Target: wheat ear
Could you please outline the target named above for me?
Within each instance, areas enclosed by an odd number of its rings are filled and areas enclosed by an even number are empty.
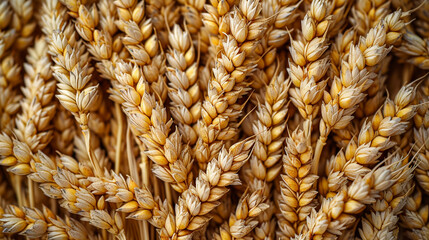
[[[141,73],[146,81],[149,82],[151,91],[164,102],[167,97],[167,91],[164,74],[165,72],[165,58],[160,46],[159,39],[156,34],[153,34],[154,27],[151,19],[147,19],[145,13],[146,9],[145,8],[144,2],[117,0],[113,3],[120,9],[118,12],[119,18],[116,22],[117,26],[125,35],[122,40],[122,42],[132,57],[132,62],[138,65]]]
[[[0,96],[0,131],[4,131],[9,134],[11,133],[15,123],[13,120],[20,108],[19,103],[21,96],[15,87],[17,85],[21,82],[21,73],[20,75],[21,68],[15,60],[12,52],[12,48],[18,35],[17,31],[12,26],[12,17],[15,15],[8,1],[3,1],[0,5],[0,15],[2,16],[0,20],[0,92],[2,93]]]
[[[350,46],[348,59],[342,61],[340,75],[335,77],[329,93],[325,92],[321,110],[322,120],[319,127],[320,131],[320,136],[315,149],[313,172],[317,172],[322,149],[330,132],[334,129],[343,129],[353,118],[353,113],[357,110],[358,104],[365,98],[365,92],[371,85],[376,75],[371,70],[372,67],[380,63],[391,49],[389,45],[397,41],[402,35],[401,31],[406,24],[400,19],[406,15],[399,10],[385,17],[382,24],[378,25],[370,30],[365,38],[360,38],[359,44]]]
[[[351,10],[352,16],[350,19],[350,21],[360,35],[365,35],[370,29],[374,27],[381,22],[384,17],[390,13],[390,5],[391,1],[385,0],[378,1],[374,2],[369,0],[365,0],[363,1],[359,1],[354,4]]]
[[[29,238],[39,238],[46,237],[49,239],[77,239],[81,240],[88,239],[94,239],[94,237],[87,234],[89,230],[76,220],[68,217],[64,220],[54,214],[46,207],[41,210],[34,208],[20,208],[16,206],[10,205],[7,210],[0,219],[1,224],[3,228],[3,232],[11,235],[18,233]]]
[[[393,239],[398,238],[399,228],[398,223],[400,214],[402,210],[407,202],[407,198],[410,192],[414,169],[408,164],[409,162],[408,157],[402,158],[400,153],[396,153],[393,157],[388,157],[388,161],[385,162],[386,166],[392,164],[391,170],[397,180],[390,188],[380,193],[380,197],[370,207],[370,211],[362,218],[362,226],[358,231],[362,239]]]
[[[425,70],[429,69],[429,38],[422,38],[416,34],[411,32],[406,32],[403,37],[403,40],[401,45],[397,50],[400,56],[407,59],[406,61],[415,65],[420,68]]]
[[[88,153],[91,157],[91,162],[97,174],[101,176],[103,174],[98,163],[91,154],[91,150],[90,141],[91,133],[88,127],[89,117],[89,112],[93,110],[98,106],[97,101],[99,100],[98,87],[91,80],[93,69],[90,65],[89,60],[89,56],[82,41],[76,39],[76,35],[72,26],[62,13],[65,11],[59,2],[55,0],[47,0],[44,5],[43,26],[43,30],[50,41],[50,46],[49,51],[55,64],[52,67],[57,83],[58,92],[57,97],[64,108],[65,108],[73,114],[76,120],[80,125],[85,138]]]
[[[312,2],[309,10],[301,22],[302,32],[298,35],[296,40],[291,40],[291,46],[289,49],[291,56],[289,60],[289,65],[288,72],[295,87],[290,89],[291,101],[297,108],[304,119],[314,119],[317,115],[320,108],[318,104],[322,97],[327,83],[327,79],[322,79],[329,68],[328,55],[323,56],[324,52],[328,49],[328,40],[326,36],[330,22],[332,17],[327,9],[333,7],[326,1],[318,0]]]
[[[252,68],[252,52],[256,42],[262,35],[264,31],[265,21],[259,15],[261,7],[259,1],[249,0],[241,0],[238,8],[234,8],[228,15],[230,29],[231,33],[227,34],[223,42],[222,51],[216,61],[216,65],[213,69],[213,76],[209,83],[208,91],[208,95],[202,105],[201,112],[201,120],[199,123],[200,136],[196,146],[196,158],[201,168],[205,169],[208,162],[215,156],[220,149],[221,141],[231,140],[237,132],[237,119],[241,112],[241,107],[237,102],[249,89],[246,81],[246,77]]]
[[[318,175],[311,174],[312,154],[311,140],[310,138],[311,120],[306,120],[301,128],[296,129],[286,140],[285,155],[283,161],[284,174],[280,183],[280,187],[281,195],[278,202],[282,217],[279,222],[279,227],[282,233],[282,238],[290,238],[299,233],[303,233],[307,232],[305,221],[314,207],[314,199],[317,194],[314,184],[318,178]]]
[[[201,115],[201,92],[197,81],[198,77],[198,65],[196,53],[191,41],[190,35],[188,31],[183,31],[178,25],[174,25],[173,30],[168,34],[170,45],[172,49],[168,52],[167,57],[168,65],[166,74],[169,81],[170,90],[169,91],[169,97],[172,102],[172,106],[170,110],[173,117],[178,123],[179,130],[183,137],[184,142],[185,142],[192,146],[196,143],[198,136],[196,129],[196,124]]]
[[[361,128],[357,140],[352,139],[344,150],[341,150],[328,162],[326,171],[328,176],[327,181],[320,186],[323,192],[327,192],[327,197],[331,197],[336,194],[347,181],[346,179],[353,180],[358,177],[362,177],[369,172],[372,166],[377,163],[383,152],[395,146],[395,142],[391,140],[392,137],[404,133],[410,123],[410,119],[414,116],[416,107],[412,104],[415,94],[415,88],[411,84],[403,87],[396,97],[395,101],[387,100],[382,108],[374,116],[370,122],[365,122]]]
[[[411,195],[407,197],[406,205],[405,205],[403,214],[400,215],[400,226],[404,229],[403,233],[406,238],[415,240],[420,239],[424,239],[429,233],[429,224],[428,220],[429,210],[429,205],[423,201],[424,196],[419,188],[415,187],[414,191]]]
[[[362,178],[360,177],[356,178],[349,187],[344,187],[332,198],[323,198],[319,212],[313,209],[307,221],[308,233],[306,234],[308,237],[317,239],[322,238],[335,238],[341,235],[343,231],[352,225],[356,220],[356,215],[362,212],[368,204],[374,203],[381,192],[389,188],[397,181],[391,171],[389,166],[383,166],[368,173]]]
[[[16,127],[13,131],[13,144],[9,141],[12,134],[8,135],[7,133],[3,134],[2,143],[3,150],[1,156],[2,156],[1,165],[6,166],[11,166],[8,170],[14,173],[23,174],[28,174],[30,169],[29,158],[31,154],[44,149],[50,142],[53,132],[49,127],[50,121],[54,118],[55,106],[52,102],[55,90],[55,81],[52,80],[51,61],[48,52],[48,47],[45,39],[41,38],[36,41],[35,47],[29,50],[29,54],[27,58],[27,62],[24,66],[26,71],[25,80],[25,86],[22,90],[25,97],[21,102],[22,108],[22,112],[16,117]]]
[[[33,4],[36,4],[31,0],[9,0],[9,3],[14,12],[12,26],[16,31],[18,35],[15,44],[14,42],[14,47],[20,50],[24,50],[26,48],[32,43],[33,39],[33,33],[36,27],[36,22],[32,21],[33,19],[33,15],[34,11]]]

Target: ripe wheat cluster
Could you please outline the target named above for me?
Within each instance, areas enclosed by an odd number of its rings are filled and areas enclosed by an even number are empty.
[[[422,0],[62,0],[0,0],[0,239],[155,239],[170,240],[205,239],[309,240],[314,239],[429,239],[429,1]]]

